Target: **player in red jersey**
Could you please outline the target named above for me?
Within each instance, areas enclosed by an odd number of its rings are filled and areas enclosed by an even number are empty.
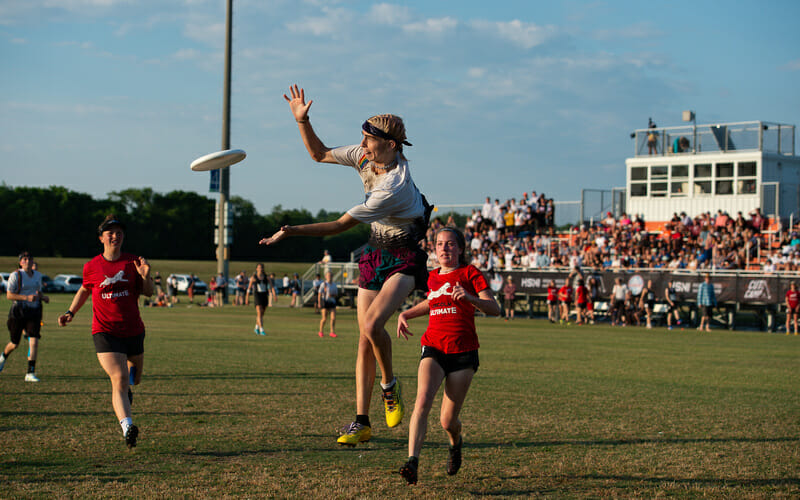
[[[548,318],[551,323],[555,323],[559,317],[559,308],[557,294],[558,290],[555,284],[555,280],[551,280],[548,285],[547,292],[547,298]]]
[[[568,278],[564,285],[559,290],[558,294],[559,304],[560,302],[561,323],[569,323],[569,310],[571,306],[573,298],[573,289]]]
[[[150,267],[145,258],[122,252],[125,226],[113,215],[108,215],[98,228],[99,239],[103,246],[103,252],[85,264],[83,272],[83,284],[75,295],[68,310],[58,318],[59,326],[69,324],[91,294],[93,314],[92,333],[99,363],[109,377],[112,385],[112,405],[121,425],[126,444],[130,448],[135,446],[139,430],[132,422],[131,404],[133,397],[129,386],[139,384],[142,375],[145,329],[139,313],[138,302],[139,295],[152,296],[155,285],[150,273]]]
[[[589,293],[587,288],[584,283],[584,279],[579,279],[577,288],[575,290],[576,299],[577,317],[577,324],[583,324],[585,317],[587,313],[587,303],[589,300]]]
[[[445,385],[439,421],[447,433],[450,442],[447,473],[454,476],[460,467],[462,439],[459,415],[471,382],[479,364],[478,355],[479,344],[474,323],[475,309],[496,317],[502,313],[483,275],[477,268],[468,264],[464,253],[466,245],[463,234],[455,228],[446,227],[437,232],[435,250],[440,267],[429,274],[427,299],[399,315],[397,335],[406,338],[410,335],[408,320],[429,314],[428,327],[421,339],[422,353],[418,371],[418,390],[409,430],[409,459],[399,471],[409,484],[417,483],[418,459],[427,429],[427,419],[437,392],[443,381]]]
[[[798,335],[798,308],[800,308],[800,291],[797,290],[796,282],[790,282],[790,288],[786,293],[785,297],[786,311],[786,334],[790,335],[790,319],[794,325],[794,335]]]

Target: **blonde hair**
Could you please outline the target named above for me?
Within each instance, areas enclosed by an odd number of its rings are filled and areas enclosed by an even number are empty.
[[[368,123],[384,132],[394,138],[396,144],[396,148],[402,159],[406,160],[403,154],[403,143],[407,140],[405,126],[401,117],[391,114],[381,114],[373,116],[367,120]]]

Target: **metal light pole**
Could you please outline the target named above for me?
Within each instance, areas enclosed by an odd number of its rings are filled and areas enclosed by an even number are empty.
[[[220,177],[220,194],[217,217],[219,224],[217,248],[217,272],[222,274],[227,282],[229,271],[229,232],[227,212],[226,208],[228,204],[229,192],[229,182],[230,178],[229,167],[221,168]],[[230,149],[230,112],[231,86],[231,56],[232,34],[232,0],[227,0],[224,84],[223,97],[222,150]]]

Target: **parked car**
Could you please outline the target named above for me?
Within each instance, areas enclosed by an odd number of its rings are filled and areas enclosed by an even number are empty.
[[[76,292],[80,289],[82,283],[82,277],[78,275],[66,274],[57,274],[52,281],[53,286],[63,290],[61,291],[69,293]]]
[[[43,292],[50,293],[65,292],[64,284],[54,282],[52,278],[47,275],[42,275],[42,288]]]
[[[178,292],[186,293],[191,275],[187,274],[171,274],[167,279],[174,278]],[[197,277],[194,280],[194,294],[205,294],[208,288],[207,284]]]
[[[7,282],[10,276],[10,273],[5,272],[1,272],[3,273],[0,273],[0,291],[1,291],[5,293],[7,289]]]

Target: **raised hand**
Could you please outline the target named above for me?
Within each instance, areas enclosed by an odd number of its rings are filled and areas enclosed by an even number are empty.
[[[287,235],[287,226],[283,226],[282,228],[270,237],[261,239],[258,244],[265,245],[271,245],[276,243],[284,239]]]
[[[134,264],[136,268],[138,273],[145,279],[149,276],[150,272],[150,266],[146,259],[140,256],[138,259],[134,260]]]
[[[300,88],[295,83],[290,89],[291,98],[285,94],[283,95],[284,99],[288,102],[293,115],[298,122],[302,122],[308,120],[308,112],[313,100],[310,100],[307,104],[305,101],[304,89]]]

